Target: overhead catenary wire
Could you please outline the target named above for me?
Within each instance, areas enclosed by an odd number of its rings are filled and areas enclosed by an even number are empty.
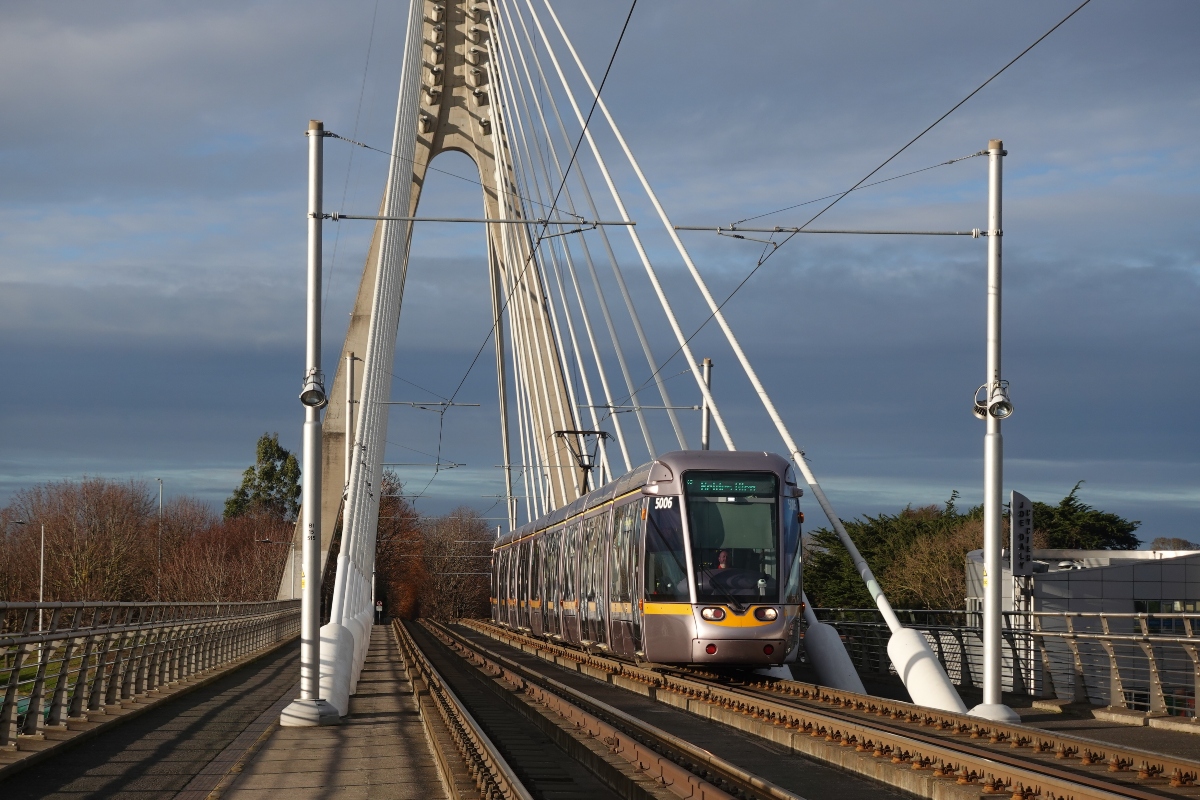
[[[906,150],[1028,53],[1092,1],[1084,1],[957,103],[851,187],[839,193],[778,210],[782,211],[832,198],[832,202],[798,228],[805,228],[826,212],[847,195],[855,191],[902,177],[971,158],[979,154],[950,160],[872,184],[863,184]],[[739,292],[775,252],[784,244],[787,240],[776,244],[768,253],[765,249],[757,263],[716,308],[720,311]],[[684,341],[691,342],[714,318],[716,313],[710,313]],[[681,344],[663,364],[660,370],[684,349]],[[763,214],[746,218],[741,221],[748,221],[778,212],[767,212]]]

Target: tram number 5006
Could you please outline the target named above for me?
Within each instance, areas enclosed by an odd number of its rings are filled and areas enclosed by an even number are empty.
[[[673,508],[674,497],[660,497],[655,499],[654,509],[669,509]]]

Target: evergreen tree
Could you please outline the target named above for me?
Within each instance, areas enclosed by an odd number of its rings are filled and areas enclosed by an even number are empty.
[[[278,435],[264,433],[257,442],[257,454],[256,463],[244,472],[242,483],[225,502],[224,517],[230,519],[250,514],[262,514],[279,518],[289,522],[295,521],[299,512],[300,484],[300,468],[296,457],[280,445]]]
[[[1036,501],[1033,505],[1034,534],[1045,543],[1039,542],[1039,546],[1056,549],[1097,549],[1130,550],[1137,549],[1141,541],[1133,533],[1141,525],[1140,521],[1130,521],[1112,513],[1097,510],[1079,500],[1077,494],[1084,481],[1080,480],[1056,507]]]
[[[982,507],[974,507],[961,514],[955,504],[958,495],[955,491],[945,506],[907,507],[896,515],[880,514],[843,522],[846,530],[875,575],[881,580],[890,565],[910,549],[921,537],[948,536],[966,522],[982,517]],[[875,605],[836,532],[827,528],[819,528],[806,537],[804,576],[805,591],[814,606],[871,608]],[[889,586],[883,585],[884,591],[890,595]]]

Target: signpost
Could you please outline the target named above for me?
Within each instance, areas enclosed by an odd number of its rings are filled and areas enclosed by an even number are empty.
[[[1014,490],[1011,495],[1010,516],[1010,535],[1011,573],[1014,578],[1031,576],[1033,572],[1032,557],[1032,503],[1028,498]]]

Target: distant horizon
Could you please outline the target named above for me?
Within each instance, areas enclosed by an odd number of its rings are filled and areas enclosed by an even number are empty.
[[[0,505],[22,487],[87,475],[164,481],[166,497],[187,494],[219,508],[253,460],[255,440],[266,430],[299,452],[303,368],[305,128],[312,117],[341,134],[386,150],[392,138],[405,3],[344,2],[336,15],[312,1],[108,7],[70,0],[11,8],[0,36],[1,100],[16,124],[0,145],[0,342],[12,380],[0,400]],[[1082,478],[1084,503],[1142,522],[1138,537],[1200,539],[1200,419],[1189,403],[1200,391],[1200,152],[1196,151],[1199,5],[1167,0],[1152,7],[1092,3],[875,177],[887,179],[974,153],[996,138],[1005,140],[1004,369],[1016,411],[1005,424],[1005,489],[1055,504]],[[1022,0],[974,31],[934,0],[899,5],[763,2],[746,14],[712,0],[639,4],[603,94],[675,225],[721,225],[847,189],[1059,20],[1070,8]],[[981,502],[983,430],[968,404],[984,370],[984,238],[804,236],[787,243],[723,310],[839,515],[848,519],[958,499],[969,506]],[[440,515],[461,504],[499,518],[503,490],[493,346],[467,371],[491,327],[484,235],[473,227],[417,225],[398,336],[391,398],[414,401],[450,395],[481,407],[449,410],[441,437],[432,412],[392,406],[386,462],[459,462],[459,469],[398,468],[421,513]],[[984,226],[986,159],[971,158],[853,193],[820,220],[830,228],[970,229]],[[692,340],[696,358],[714,358],[713,390],[741,450],[784,448],[720,332],[710,323]],[[324,363],[332,374],[369,244],[369,223],[326,225]],[[685,332],[692,334],[708,312],[624,160],[610,164]],[[331,139],[326,146],[326,210],[370,214],[379,206],[388,156]],[[716,298],[724,300],[755,266],[763,245],[700,232],[680,234]],[[425,186],[421,215],[479,216],[477,169],[462,153],[444,153]],[[554,2],[589,69],[602,68],[611,53],[625,10],[579,0]],[[609,235],[657,361],[677,348],[626,232]],[[661,404],[607,265],[596,262],[636,387],[645,406]],[[658,366],[677,406],[700,402],[688,365],[679,355]],[[617,400],[627,394],[602,323],[595,334]],[[663,411],[646,412],[659,453],[676,441]],[[614,212],[593,163],[579,159],[604,216]],[[805,223],[808,205],[763,216],[764,225]],[[679,411],[691,446],[698,444],[699,413]],[[593,128],[610,158],[615,145],[598,114]],[[635,465],[649,455],[637,432],[628,437]],[[808,528],[823,517],[807,495]]]

